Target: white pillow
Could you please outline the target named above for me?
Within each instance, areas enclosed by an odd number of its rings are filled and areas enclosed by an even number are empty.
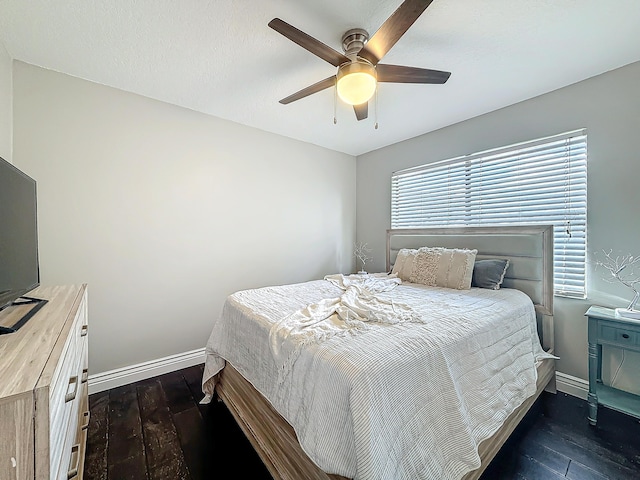
[[[413,283],[463,290],[470,288],[477,249],[450,249],[442,247],[421,247],[415,255],[412,271],[408,279]]]
[[[404,248],[399,250],[391,273],[396,274],[401,280],[405,281],[409,281],[409,278],[413,270],[413,265],[417,249],[410,249]]]
[[[402,249],[398,251],[394,264],[391,271],[391,274],[395,274],[399,276],[399,274],[402,269],[404,264],[407,257],[407,253],[406,249]]]

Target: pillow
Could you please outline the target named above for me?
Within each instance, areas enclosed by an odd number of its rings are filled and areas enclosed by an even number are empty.
[[[472,276],[477,250],[461,249],[452,249],[441,247],[421,247],[416,253],[409,281],[413,283],[463,290],[470,289]]]
[[[412,271],[413,271],[413,266],[415,255],[418,251],[415,249],[410,249],[404,248],[399,250],[391,273],[394,274],[395,273],[400,279],[404,281],[408,281]]]
[[[474,266],[471,286],[475,287],[491,289],[495,290],[499,289],[503,281],[509,265],[509,259],[486,259],[484,260],[477,260]]]
[[[392,267],[391,274],[395,274],[399,277],[407,257],[407,249],[400,249],[397,254],[395,262]]]

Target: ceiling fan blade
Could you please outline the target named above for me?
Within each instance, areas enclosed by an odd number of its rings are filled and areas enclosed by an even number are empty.
[[[356,117],[358,121],[366,119],[368,116],[368,103],[364,103],[362,104],[353,106]]]
[[[275,18],[268,23],[268,26],[302,47],[312,53],[337,67],[342,64],[351,61],[348,57],[298,29],[278,18]]]
[[[378,64],[376,68],[377,76],[377,80],[380,82],[403,83],[438,84],[443,84],[449,79],[451,72],[396,65]]]
[[[295,101],[328,88],[334,86],[336,81],[336,76],[334,75],[305,88],[279,101],[279,103],[284,104],[288,104]]]
[[[405,0],[398,8],[382,25],[359,52],[358,55],[376,65],[383,57],[387,53],[433,1],[434,0]]]

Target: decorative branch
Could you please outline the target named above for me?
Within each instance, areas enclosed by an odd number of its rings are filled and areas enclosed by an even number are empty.
[[[640,300],[640,257],[631,255],[613,256],[612,250],[607,251],[603,250],[604,259],[600,260],[596,259],[595,263],[597,267],[601,267],[608,271],[610,275],[602,278],[606,281],[610,283],[618,282],[634,291],[634,296],[631,302],[627,308],[629,310],[635,310],[636,303]]]
[[[367,247],[367,243],[360,242],[359,244],[354,244],[354,254],[357,259],[362,263],[362,272],[366,271],[365,270],[365,265],[367,261],[372,260],[372,257],[368,256],[368,253],[371,253],[371,249]]]

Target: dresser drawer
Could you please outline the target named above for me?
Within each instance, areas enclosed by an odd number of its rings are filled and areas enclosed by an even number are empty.
[[[82,478],[85,452],[85,446],[89,418],[88,403],[88,387],[86,382],[80,384],[77,401],[74,402],[74,406],[72,414],[75,421],[69,423],[65,438],[61,461],[58,467],[58,472],[55,478],[61,480],[77,480]]]
[[[51,390],[50,402],[49,433],[50,457],[50,479],[56,479],[60,477],[56,474],[68,456],[65,451],[65,445],[68,430],[75,427],[73,413],[75,406],[77,410],[76,400],[80,389],[81,383],[79,363],[80,355],[77,351],[75,342],[72,342],[62,360],[59,375]]]
[[[88,390],[88,372],[87,363],[88,343],[85,338],[81,346],[80,370],[80,382],[78,396],[75,402],[72,414],[75,421],[70,423],[66,436],[64,458],[69,458],[68,463],[61,463],[58,478],[62,480],[77,480],[82,479],[83,473],[87,432],[90,415],[89,411]]]
[[[76,440],[74,444],[74,449],[77,445],[77,458],[72,457],[69,467],[67,478],[71,480],[78,480],[83,478],[86,449],[86,443],[90,418],[88,394],[88,385],[85,381],[82,385],[80,405],[78,419],[78,428],[76,434]],[[74,476],[70,476],[74,471],[78,472]]]
[[[634,347],[640,348],[640,328],[636,328],[631,326],[622,326],[612,322],[600,321],[598,325],[598,334],[599,340],[603,343],[614,345],[629,347],[633,348]]]
[[[50,480],[67,480],[70,463],[78,453],[73,447],[77,442],[79,427],[79,417],[83,395],[86,395],[86,380],[88,372],[86,368],[87,348],[87,333],[85,300],[78,309],[67,339],[59,365],[54,374],[50,397],[50,419],[49,434],[50,456]]]

